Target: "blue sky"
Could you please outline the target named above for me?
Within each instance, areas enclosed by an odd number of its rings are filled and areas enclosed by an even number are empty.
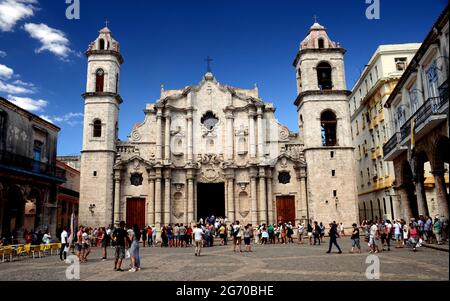
[[[107,19],[114,36],[120,43],[125,62],[122,68],[121,93],[124,100],[120,114],[120,138],[124,141],[135,123],[142,121],[145,105],[158,99],[161,83],[168,89],[175,89],[198,83],[206,69],[204,58],[209,55],[214,59],[212,66],[215,76],[222,84],[251,89],[257,82],[263,99],[274,103],[277,108],[276,117],[292,130],[297,131],[296,112],[293,102],[296,96],[295,70],[292,65],[300,42],[306,35],[315,15],[319,16],[319,22],[327,28],[329,36],[347,49],[346,60],[347,83],[349,90],[379,44],[421,42],[446,4],[446,0],[421,1],[417,0],[381,0],[381,20],[368,20],[365,15],[367,5],[364,0],[325,0],[317,1],[289,0],[268,1],[260,0],[113,0],[81,0],[80,20],[67,20],[65,0],[0,0],[0,96],[10,99],[39,115],[44,116],[61,127],[58,149],[58,155],[78,154],[82,145],[82,123],[83,101],[80,95],[85,91],[86,75],[86,60],[84,53],[89,43],[94,40]]]

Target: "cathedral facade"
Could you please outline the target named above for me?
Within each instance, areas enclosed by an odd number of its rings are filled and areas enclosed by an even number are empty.
[[[87,52],[88,62],[87,91],[84,95],[85,111],[81,163],[80,224],[95,226],[107,226],[123,220],[129,225],[136,224],[140,226],[174,223],[193,223],[207,216],[226,216],[230,222],[238,219],[242,223],[263,224],[281,222],[297,223],[317,220],[327,224],[334,220],[343,222],[347,227],[358,220],[357,199],[353,149],[350,132],[350,119],[344,70],[344,49],[329,39],[324,27],[315,22],[301,45],[294,62],[296,72],[298,96],[295,101],[298,117],[299,133],[294,133],[275,119],[275,106],[260,97],[258,88],[242,89],[221,84],[211,72],[207,72],[198,84],[175,90],[161,89],[161,96],[155,103],[146,105],[144,121],[134,127],[127,141],[118,140],[118,115],[122,100],[119,93],[120,67],[123,61],[119,45],[108,28],[102,29],[97,39],[91,43]]]

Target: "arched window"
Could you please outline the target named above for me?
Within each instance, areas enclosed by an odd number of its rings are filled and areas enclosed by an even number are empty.
[[[100,39],[99,42],[99,48],[100,50],[104,50],[105,48],[105,40],[104,39]]]
[[[93,126],[93,137],[94,137],[98,138],[102,136],[102,124],[101,120],[98,120],[98,119],[94,121]]]
[[[318,48],[320,49],[324,48],[324,42],[323,38],[319,38],[318,41]]]
[[[320,90],[331,90],[333,86],[332,83],[332,70],[331,66],[327,63],[325,62],[321,62],[317,67],[318,85]]]
[[[334,113],[330,111],[324,111],[321,115],[322,138],[323,147],[324,146],[336,146],[337,144],[336,134],[337,122],[336,117]]]
[[[96,72],[96,86],[95,91],[98,92],[104,92],[104,70],[102,69],[98,69]]]

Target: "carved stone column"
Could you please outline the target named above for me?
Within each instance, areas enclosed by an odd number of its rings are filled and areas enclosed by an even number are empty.
[[[262,108],[260,107],[258,108],[257,117],[257,122],[258,142],[258,157],[260,158],[264,158],[264,141],[263,122],[263,115]]]
[[[276,222],[274,216],[273,188],[272,186],[273,184],[273,176],[272,171],[273,170],[269,169],[266,174],[267,190],[267,194],[268,214],[268,223],[274,223]]]
[[[162,159],[162,108],[157,108],[157,115],[156,134],[156,159],[157,161],[161,161]]]
[[[266,188],[265,169],[266,168],[262,167],[259,170],[259,222],[262,224],[266,224],[267,226],[267,209]]]
[[[164,195],[164,214],[163,212],[164,217],[164,221],[165,225],[170,223],[171,211],[171,171],[169,170],[165,170],[164,173],[165,190]]]
[[[170,161],[170,129],[171,123],[170,110],[166,110],[165,119],[165,134],[164,153],[164,158],[166,161]]]
[[[155,221],[155,173],[152,169],[148,171],[149,179],[148,177],[149,185],[148,208],[147,216],[148,224],[150,225],[154,225]]]
[[[191,110],[189,111],[188,111],[186,119],[187,123],[187,158],[188,162],[193,162],[193,115]]]
[[[162,198],[161,200],[162,194],[161,192],[162,186],[161,170],[157,168],[156,172],[155,187],[155,226],[158,227],[158,233],[163,222],[162,217]]]
[[[234,189],[235,185],[234,184],[234,171],[229,171],[227,175],[227,192],[228,216],[229,220],[234,222],[236,218],[235,201],[235,199],[234,194],[235,196]]]
[[[194,214],[194,179],[193,177],[192,170],[189,170],[187,174],[187,189],[188,205],[187,214],[188,220],[186,222],[191,223],[195,221]]]
[[[233,124],[234,122],[234,118],[233,113],[230,111],[226,113],[227,131],[226,141],[227,141],[226,157],[228,161],[232,161],[234,158],[234,128]]]
[[[251,220],[253,225],[258,225],[258,212],[257,193],[257,185],[256,183],[257,171],[252,169],[250,172],[250,176],[251,180],[250,182],[251,196],[251,207],[252,205],[251,212]]]
[[[297,199],[297,205],[296,220],[297,224],[301,222],[304,218],[306,221],[309,217],[307,199],[307,190],[306,181],[307,179],[306,170],[304,167],[300,167],[296,170],[297,172],[297,178],[300,184],[300,192]]]
[[[440,216],[445,216],[443,217],[449,218],[448,193],[447,195],[447,193],[446,184],[443,170],[435,170],[437,171],[433,171],[433,173],[435,181],[435,190],[437,202],[438,212]]]
[[[121,179],[120,170],[114,170],[114,185],[115,183],[114,190],[114,224],[117,225],[121,220],[120,200],[120,193]]]
[[[428,215],[425,190],[424,183],[424,177],[423,172],[419,172],[416,176],[415,181],[416,195],[417,199],[418,211],[419,215]]]
[[[251,159],[256,157],[256,148],[255,123],[254,116],[255,118],[255,113],[252,111],[250,111],[248,116],[249,120],[249,137],[250,151],[249,151]]]

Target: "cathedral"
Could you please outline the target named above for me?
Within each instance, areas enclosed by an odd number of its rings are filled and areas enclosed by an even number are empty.
[[[295,101],[299,130],[296,134],[276,120],[274,105],[262,99],[256,86],[250,89],[239,88],[221,84],[209,69],[198,84],[175,90],[161,89],[160,98],[145,108],[143,121],[135,126],[126,141],[118,140],[119,116],[120,106],[125,105],[120,95],[120,67],[124,63],[119,44],[106,26],[101,30],[97,39],[90,44],[87,52],[88,66],[86,91],[83,95],[85,112],[84,117],[79,219],[81,224],[95,227],[113,225],[124,219],[128,225],[138,224],[141,228],[147,225],[158,226],[170,223],[193,223],[207,216],[225,216],[230,222],[237,220],[254,225],[281,222],[299,223],[313,221],[328,223],[334,221],[343,222],[346,227],[358,221],[357,194],[354,154],[351,138],[350,116],[344,66],[345,49],[329,38],[325,28],[316,22],[300,45],[294,63],[298,95]]]

